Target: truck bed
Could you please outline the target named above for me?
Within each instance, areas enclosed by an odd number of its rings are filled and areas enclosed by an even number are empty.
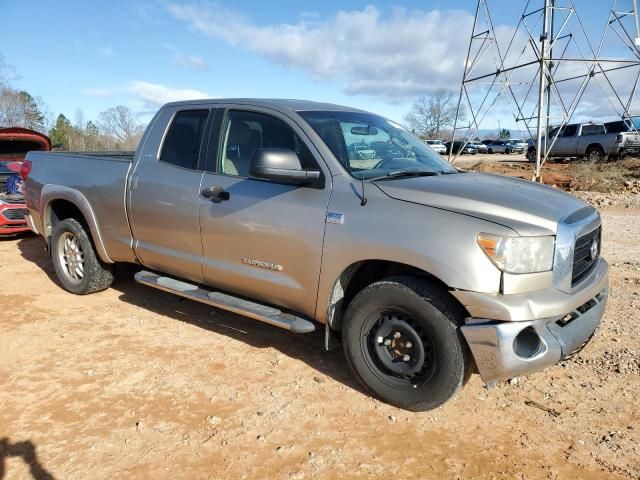
[[[79,203],[91,212],[84,218],[100,219],[99,232],[92,232],[99,235],[98,242],[102,243],[112,261],[134,261],[135,257],[132,248],[132,237],[126,210],[126,187],[128,174],[134,157],[134,152],[30,152],[27,156],[27,160],[32,162],[31,176],[35,179],[46,179],[46,185],[36,182],[28,189],[25,196],[27,205],[31,210],[35,225],[43,229],[41,208],[51,200],[49,191],[77,191],[83,198],[61,198],[56,193],[56,199],[70,201],[75,204]]]

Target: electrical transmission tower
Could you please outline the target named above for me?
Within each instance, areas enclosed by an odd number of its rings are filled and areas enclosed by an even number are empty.
[[[527,0],[516,29],[495,28],[488,0],[478,0],[466,58],[457,107],[452,142],[460,131],[464,131],[463,142],[469,141],[490,112],[502,106],[498,100],[505,100],[509,111],[518,125],[523,127],[535,141],[535,147],[529,149],[530,161],[535,161],[534,179],[540,181],[542,167],[563,130],[574,114],[602,116],[604,110],[610,108],[620,118],[629,118],[640,107],[636,101],[636,93],[640,86],[640,23],[636,0],[613,0],[603,34],[596,40],[589,37],[587,30],[574,5],[573,0]],[[450,148],[449,161],[454,162],[457,155],[453,156]],[[588,102],[583,99],[588,90],[590,94]],[[495,34],[499,30],[500,38]]]

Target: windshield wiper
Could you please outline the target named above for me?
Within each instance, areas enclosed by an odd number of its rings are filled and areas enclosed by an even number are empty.
[[[375,177],[370,178],[371,181],[384,180],[400,178],[414,177],[429,176],[437,176],[443,174],[437,171],[431,170],[410,170],[406,171],[401,170],[397,171],[388,172],[387,174]]]

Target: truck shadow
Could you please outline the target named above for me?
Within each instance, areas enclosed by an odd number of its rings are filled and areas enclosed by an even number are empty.
[[[37,455],[35,445],[30,441],[12,443],[5,437],[0,440],[0,480],[4,479],[7,472],[5,468],[5,459],[12,457],[21,457],[24,462],[29,466],[29,471],[33,479],[38,480],[54,480],[54,476],[47,471],[39,461]]]
[[[351,376],[341,348],[336,348],[330,351],[324,351],[324,327],[318,324],[315,332],[304,334],[295,334],[240,315],[235,314],[164,292],[140,285],[133,280],[133,275],[142,268],[135,265],[118,265],[115,281],[111,288],[119,292],[119,300],[172,319],[194,325],[205,330],[243,342],[255,348],[275,348],[283,354],[304,362],[312,368],[352,389],[365,394],[364,390]],[[18,247],[23,257],[39,266],[54,283],[58,284],[49,256],[44,250],[42,240],[36,237],[20,239]]]

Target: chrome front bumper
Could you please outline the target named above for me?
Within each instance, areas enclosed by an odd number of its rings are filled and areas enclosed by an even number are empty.
[[[473,319],[461,329],[473,355],[480,376],[486,384],[535,372],[550,366],[577,353],[590,339],[601,321],[607,302],[608,289],[604,289],[601,293],[579,308],[565,315],[559,317],[521,322],[501,322]]]

